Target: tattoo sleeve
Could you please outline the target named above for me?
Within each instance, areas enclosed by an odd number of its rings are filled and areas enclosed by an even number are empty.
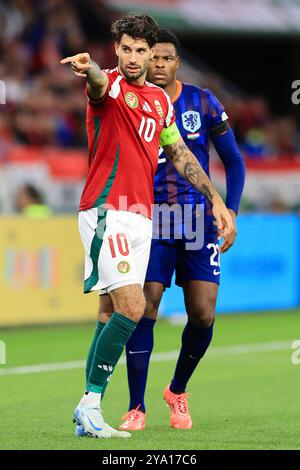
[[[169,158],[179,173],[193,186],[198,190],[212,203],[213,198],[218,195],[216,190],[196,158],[181,138],[176,143],[164,147],[165,152],[168,154]]]
[[[97,100],[101,99],[104,95],[106,91],[108,84],[108,78],[106,74],[101,69],[97,63],[90,59],[90,63],[93,67],[86,72],[87,78],[87,84],[88,94],[92,100]]]

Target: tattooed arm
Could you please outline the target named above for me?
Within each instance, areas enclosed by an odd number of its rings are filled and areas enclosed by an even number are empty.
[[[199,191],[212,203],[214,216],[216,220],[218,228],[219,239],[224,237],[225,239],[229,237],[233,229],[232,219],[221,197],[218,193],[196,158],[186,145],[181,137],[178,141],[173,144],[164,146],[164,150],[180,175],[181,175],[193,186]]]
[[[86,74],[87,80],[87,85],[88,93],[89,97],[93,99],[93,100],[97,100],[101,99],[104,95],[107,89],[109,82],[108,78],[106,73],[102,72],[100,68],[97,63],[90,59],[91,68],[87,70]]]
[[[104,95],[107,89],[109,81],[107,75],[100,68],[97,63],[93,61],[88,53],[80,53],[73,56],[65,58],[60,61],[61,64],[71,63],[72,69],[77,76],[81,77],[85,77],[87,80],[87,89],[89,97],[93,100],[97,100],[101,99]]]
[[[164,151],[167,153],[170,160],[173,164],[178,172],[192,185],[202,193],[212,203],[215,196],[220,197],[206,174],[196,158],[186,145],[181,137],[175,144],[164,146]]]

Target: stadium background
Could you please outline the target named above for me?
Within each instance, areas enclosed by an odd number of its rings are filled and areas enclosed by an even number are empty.
[[[244,359],[249,367],[250,378],[257,380],[256,372],[266,386],[275,387],[282,401],[281,414],[285,403],[293,403],[293,392],[299,384],[299,368],[291,366],[292,341],[300,337],[299,305],[300,301],[300,213],[300,112],[293,95],[296,91],[293,82],[300,79],[299,55],[300,35],[300,3],[295,0],[209,0],[144,0],[43,0],[0,1],[1,62],[0,67],[0,250],[2,263],[0,289],[1,302],[0,311],[0,351],[6,348],[7,364],[0,367],[0,380],[8,380],[1,391],[13,381],[22,380],[28,391],[23,393],[24,408],[30,401],[31,390],[40,387],[23,374],[20,380],[16,367],[84,359],[94,324],[56,327],[52,325],[95,320],[97,297],[82,295],[83,252],[77,229],[76,212],[87,168],[86,152],[84,83],[58,62],[62,57],[87,50],[95,60],[108,68],[116,64],[109,32],[111,21],[127,11],[145,11],[153,15],[161,26],[170,28],[178,35],[183,47],[179,78],[210,88],[224,105],[247,164],[247,179],[238,222],[238,236],[235,246],[221,258],[222,276],[217,311],[228,315],[219,317],[220,333],[216,337],[216,355],[209,360],[221,360],[221,365],[203,366],[206,374],[202,384],[209,383],[206,398],[215,390],[212,369],[222,377],[222,365],[236,367],[236,383],[243,379]],[[180,290],[173,286],[165,294],[161,308],[161,323],[157,327],[157,340],[165,353],[179,346],[181,328],[168,326],[163,318],[168,318],[175,324],[184,320],[184,306]],[[22,187],[30,182],[43,194],[45,202],[52,210],[52,215],[42,219],[28,216],[18,210],[18,199]],[[222,166],[212,148],[211,174],[219,190],[224,193],[225,181]],[[221,359],[222,347],[244,347],[244,354],[238,367],[232,354]],[[275,448],[297,446],[294,431],[281,444],[274,439],[263,445]],[[48,393],[52,395],[58,377],[45,372],[40,378],[42,389],[47,378]],[[17,448],[31,448],[35,444],[24,434]],[[259,446],[260,435],[255,443],[245,437],[236,447]],[[234,437],[238,442],[239,430],[226,443],[221,443],[219,448],[234,447]],[[13,448],[12,440],[0,437],[0,448]],[[275,419],[269,430],[270,434],[280,421],[274,404]],[[171,448],[181,448],[177,440],[165,443]],[[265,371],[268,365],[273,372],[274,383]],[[82,362],[72,363],[71,370],[82,367]],[[47,324],[39,329],[18,327]],[[248,396],[240,394],[240,409]],[[297,411],[290,406],[290,423]],[[56,353],[45,353],[47,347],[57,349]],[[280,378],[285,381],[286,387],[282,392]],[[9,426],[11,415],[2,420]],[[241,412],[241,423],[249,418]],[[268,359],[264,359],[265,351],[269,351]],[[195,437],[194,448],[200,445]],[[62,336],[67,343],[62,348]],[[207,448],[213,445],[207,440]]]

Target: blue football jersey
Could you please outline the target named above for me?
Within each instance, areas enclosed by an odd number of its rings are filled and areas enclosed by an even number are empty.
[[[182,83],[182,90],[179,96],[173,104],[176,115],[176,123],[183,139],[190,150],[196,157],[206,173],[209,177],[209,141],[211,128],[215,127],[227,119],[227,116],[222,105],[209,89],[203,89],[191,84]],[[175,204],[190,204],[195,207],[198,204],[203,204],[205,212],[205,224],[206,230],[214,230],[212,223],[211,205],[200,192],[193,187],[179,174],[162,149],[160,149],[159,162],[154,182],[154,200],[155,204],[159,204],[166,203],[170,205]]]

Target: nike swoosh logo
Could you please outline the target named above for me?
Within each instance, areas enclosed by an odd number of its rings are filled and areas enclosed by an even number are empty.
[[[216,275],[220,274],[220,271],[218,271],[215,269],[214,268],[213,274]]]
[[[100,427],[95,426],[93,422],[91,421],[89,417],[88,418],[89,422],[95,431],[99,431],[103,429]]]
[[[149,352],[149,350],[144,350],[146,351],[129,351],[129,354],[139,354]]]

